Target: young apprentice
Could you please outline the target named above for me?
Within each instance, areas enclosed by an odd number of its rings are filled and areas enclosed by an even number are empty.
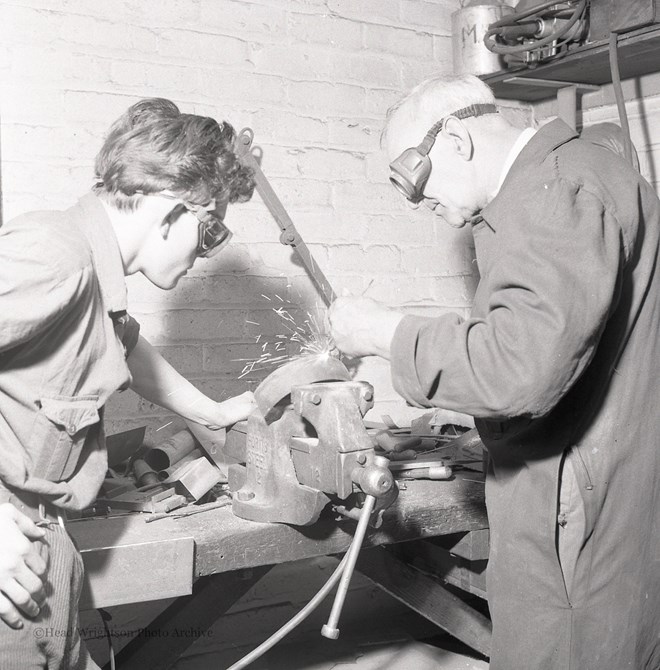
[[[515,128],[497,112],[491,90],[475,76],[430,79],[416,88],[389,113],[385,138],[393,182],[413,204],[423,203],[450,225],[471,224],[480,276],[470,319],[452,313],[435,318],[404,315],[364,298],[339,298],[328,314],[337,348],[351,356],[376,354],[391,361],[394,387],[409,403],[421,407],[441,407],[471,414],[490,456],[485,489],[491,539],[487,589],[493,624],[490,670],[658,670],[660,666],[660,319],[660,202],[651,185],[615,150],[618,143],[589,132],[587,141],[559,119],[536,130]]]
[[[96,160],[97,185],[67,211],[41,211],[21,215],[0,228],[0,536],[0,666],[4,670],[97,668],[77,634],[79,596],[83,577],[82,560],[59,519],[64,511],[82,509],[95,499],[107,470],[102,409],[113,392],[130,387],[147,399],[193,421],[216,429],[246,418],[255,405],[251,392],[218,403],[205,395],[173,369],[139,333],[139,325],[128,315],[125,276],[139,272],[160,288],[172,289],[200,257],[209,257],[222,249],[232,235],[222,222],[228,203],[250,199],[254,186],[251,172],[239,162],[234,151],[235,132],[228,123],[182,112],[168,99],[146,99],[132,106],[112,127]]]

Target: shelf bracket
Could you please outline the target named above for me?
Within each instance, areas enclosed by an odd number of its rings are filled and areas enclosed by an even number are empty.
[[[599,90],[601,87],[597,85],[527,77],[511,77],[503,80],[503,83],[517,85],[536,86],[556,89],[556,96],[558,107],[558,115],[562,120],[574,129],[576,129],[577,121],[577,95]]]

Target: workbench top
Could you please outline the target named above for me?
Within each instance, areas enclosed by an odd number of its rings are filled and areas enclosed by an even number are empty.
[[[68,523],[68,529],[81,552],[86,566],[87,587],[81,606],[99,607],[122,603],[183,595],[191,592],[193,582],[200,576],[344,552],[350,546],[356,522],[329,514],[310,527],[296,527],[283,524],[253,522],[235,517],[228,506],[177,519],[164,518],[147,524],[145,514],[136,513],[113,517],[74,520]],[[369,528],[364,546],[388,544],[478,529],[487,528],[482,474],[474,472],[459,472],[451,481],[407,480],[397,500],[385,513],[380,529]]]

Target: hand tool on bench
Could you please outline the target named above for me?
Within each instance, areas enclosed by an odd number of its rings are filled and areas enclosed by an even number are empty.
[[[409,461],[407,462],[389,463],[390,470],[398,477],[410,479],[446,480],[451,478],[453,473],[451,466],[447,465],[442,461]]]
[[[309,249],[303,240],[286,210],[267,179],[254,152],[260,149],[252,147],[254,132],[249,128],[245,128],[238,135],[236,145],[238,153],[244,163],[254,171],[256,189],[281,230],[280,240],[282,244],[291,246],[300,258],[305,268],[317,286],[327,307],[338,297],[313,257]]]

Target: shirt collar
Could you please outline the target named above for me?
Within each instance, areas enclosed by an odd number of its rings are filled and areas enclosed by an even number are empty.
[[[105,305],[109,313],[125,312],[127,308],[127,290],[125,280],[123,263],[118,242],[112,225],[103,205],[94,193],[88,193],[80,199],[73,209],[77,224],[89,242],[98,279]]]
[[[521,132],[509,151],[506,158],[502,169],[497,187],[493,195],[493,197],[498,194],[514,162],[523,149],[536,133],[538,130],[530,127],[525,129]]]

